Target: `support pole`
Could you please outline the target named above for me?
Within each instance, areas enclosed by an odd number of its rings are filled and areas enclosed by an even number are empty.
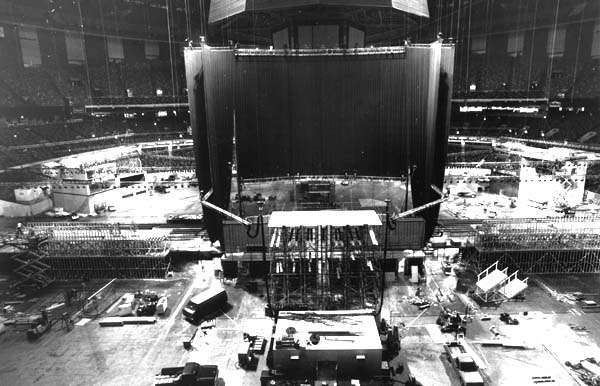
[[[387,261],[388,244],[389,230],[394,228],[390,222],[390,212],[391,202],[390,198],[385,200],[386,206],[386,211],[384,227],[384,243],[383,258],[381,268],[381,292],[379,305],[377,313],[379,315],[381,311],[383,303],[385,286],[385,269]]]
[[[258,207],[259,211],[258,222],[258,226],[260,227],[261,241],[262,246],[261,251],[262,249],[262,254],[263,262],[267,262],[266,255],[266,246],[264,230],[263,205],[259,203]],[[273,316],[272,313],[273,312],[271,303],[269,282],[270,278],[270,268],[265,275],[265,282],[267,297],[267,311],[269,316]]]

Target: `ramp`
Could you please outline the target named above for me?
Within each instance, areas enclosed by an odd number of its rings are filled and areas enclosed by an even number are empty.
[[[497,291],[508,278],[507,272],[507,268],[501,269],[503,270],[498,269],[498,260],[486,269],[480,273],[479,273],[476,285],[476,290],[475,294],[485,302],[488,302],[498,300]]]
[[[527,288],[528,284],[527,285],[528,278],[522,279],[524,280],[519,279],[517,275],[518,271],[516,271],[508,277],[507,277],[503,284],[499,289],[498,292],[504,296],[506,300],[511,299],[516,296]]]

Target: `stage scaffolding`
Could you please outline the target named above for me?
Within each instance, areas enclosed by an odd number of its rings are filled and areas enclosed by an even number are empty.
[[[565,217],[567,218],[486,220],[479,228],[474,240],[474,248],[469,248],[463,253],[464,259],[473,263],[476,269],[484,268],[498,261],[500,265],[526,273],[595,273],[600,272],[600,219],[593,217]]]
[[[87,223],[81,224],[57,222],[58,223],[30,223],[25,227],[22,237],[26,240],[30,255],[39,257],[39,261],[48,266],[47,275],[56,280],[79,280],[103,278],[163,278],[170,266],[168,257],[169,245],[167,235],[161,230],[147,229],[139,230],[135,225]],[[20,265],[31,265],[30,259],[25,260],[21,259]]]
[[[373,231],[369,226],[327,226],[287,227],[271,228],[269,250],[270,268],[269,287],[272,307],[277,310],[321,310],[377,308],[380,301],[382,268],[381,263],[381,249]]]

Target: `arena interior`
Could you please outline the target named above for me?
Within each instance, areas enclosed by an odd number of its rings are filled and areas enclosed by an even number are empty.
[[[1,0],[0,5],[0,385],[489,385],[600,385],[600,137],[600,2],[596,0],[280,0]]]

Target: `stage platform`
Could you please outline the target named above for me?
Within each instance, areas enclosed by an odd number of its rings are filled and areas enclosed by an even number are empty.
[[[258,262],[263,261],[262,253],[258,252],[233,252],[231,253],[224,253],[221,259],[224,261],[253,262]],[[387,256],[387,260],[395,260],[402,261],[406,257],[402,251],[397,251],[389,250]],[[265,257],[266,261],[270,261],[274,260],[273,255],[268,252]],[[330,257],[334,259],[338,256],[341,258],[341,254],[336,255],[334,254]]]
[[[299,374],[303,373],[308,376],[323,363],[332,362],[336,364],[338,375],[364,378],[377,373],[381,366],[382,347],[375,319],[371,310],[359,310],[345,311],[283,311],[279,313],[274,336],[275,342],[273,349],[273,367],[281,371]]]
[[[361,226],[365,225],[372,226],[381,226],[382,224],[376,212],[372,210],[354,210],[350,211],[338,210],[321,210],[317,211],[276,211],[271,214],[268,224],[268,228],[293,227],[306,227],[329,226],[335,227],[354,226]]]

